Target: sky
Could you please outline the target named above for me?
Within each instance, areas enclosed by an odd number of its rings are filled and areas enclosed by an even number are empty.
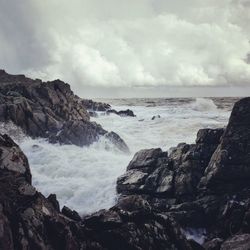
[[[200,96],[219,96],[250,95],[250,0],[125,0],[28,0],[0,0],[0,67],[13,74],[23,73],[31,77],[51,80],[59,78],[69,83],[77,94],[83,97],[129,97]]]

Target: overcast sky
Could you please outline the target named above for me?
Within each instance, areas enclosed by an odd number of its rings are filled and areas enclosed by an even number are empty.
[[[70,83],[78,95],[85,96],[141,96],[145,95],[150,96],[184,95],[194,89],[194,95],[210,95],[209,88],[212,95],[250,95],[250,0],[110,0],[0,0],[0,67],[11,73],[24,73],[30,76],[47,80],[59,78]]]

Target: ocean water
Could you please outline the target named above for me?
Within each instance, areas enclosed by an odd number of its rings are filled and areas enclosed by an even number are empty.
[[[122,99],[100,100],[110,103],[115,110],[123,110],[128,108],[133,110],[137,117],[120,117],[114,114],[106,115],[99,113],[98,117],[92,119],[103,126],[106,130],[118,133],[125,141],[130,149],[130,153],[126,154],[119,151],[115,148],[111,146],[107,149],[106,142],[102,139],[88,147],[81,148],[73,145],[53,145],[48,143],[43,139],[33,139],[25,137],[20,131],[16,132],[14,127],[10,132],[28,157],[33,177],[33,185],[47,197],[51,192],[56,194],[61,206],[65,205],[77,211],[82,215],[91,213],[104,208],[108,208],[114,205],[117,199],[116,188],[116,179],[124,173],[129,162],[137,151],[141,149],[160,147],[165,151],[181,142],[194,143],[197,132],[200,128],[213,128],[222,127],[227,124],[232,106],[236,99],[232,98],[226,98],[208,99],[198,98],[196,99]],[[0,131],[3,132],[10,129],[11,125],[5,126],[1,125]],[[152,116],[161,116],[152,120]]]

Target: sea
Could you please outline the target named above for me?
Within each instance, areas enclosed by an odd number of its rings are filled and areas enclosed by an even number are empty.
[[[120,110],[131,109],[137,117],[121,117],[114,114],[106,115],[102,112],[98,112],[98,117],[90,119],[102,125],[104,129],[118,133],[128,146],[131,153],[124,153],[120,151],[112,145],[107,145],[107,141],[102,138],[88,147],[79,147],[72,145],[66,145],[50,144],[44,139],[32,139],[26,136],[11,124],[1,124],[0,128],[0,132],[7,132],[11,134],[24,152],[28,158],[31,169],[33,184],[40,192],[46,196],[52,193],[56,194],[61,207],[66,206],[77,211],[82,215],[90,214],[101,209],[107,209],[113,206],[117,201],[116,184],[117,178],[125,172],[127,166],[136,152],[142,149],[157,148],[161,148],[166,151],[180,143],[184,142],[189,143],[195,143],[196,135],[199,129],[204,128],[215,128],[226,127],[233,105],[240,98],[162,98],[156,99],[142,98],[138,99],[135,98],[131,99],[104,99],[94,100],[105,102],[111,104],[113,109]]]

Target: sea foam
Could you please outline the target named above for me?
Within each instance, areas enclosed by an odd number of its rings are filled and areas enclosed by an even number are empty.
[[[111,145],[107,145],[107,141],[102,139],[88,147],[79,147],[72,145],[67,145],[49,144],[45,139],[33,139],[23,136],[18,136],[22,132],[14,133],[13,125],[9,126],[12,130],[12,135],[27,156],[29,161],[33,178],[33,183],[36,188],[46,196],[52,193],[56,194],[61,206],[65,205],[76,210],[82,214],[88,214],[104,208],[108,208],[114,205],[117,197],[116,190],[116,179],[125,172],[126,168],[134,153],[141,149],[160,147],[165,151],[181,142],[194,143],[198,129],[210,127],[221,127],[226,124],[230,113],[227,111],[215,108],[210,100],[197,99],[193,103],[180,101],[163,102],[161,99],[161,105],[157,107],[157,100],[154,101],[155,105],[152,107],[147,107],[148,103],[140,101],[140,105],[128,106],[123,99],[123,105],[112,106],[117,110],[123,110],[129,108],[133,110],[137,117],[121,117],[114,114],[106,115],[100,113],[98,117],[92,119],[103,126],[105,130],[117,132],[125,141],[129,147],[131,152],[130,154],[124,154]],[[8,131],[5,126],[0,127],[0,132]],[[152,117],[160,115],[160,118],[152,120]],[[201,109],[196,107],[204,107]]]

